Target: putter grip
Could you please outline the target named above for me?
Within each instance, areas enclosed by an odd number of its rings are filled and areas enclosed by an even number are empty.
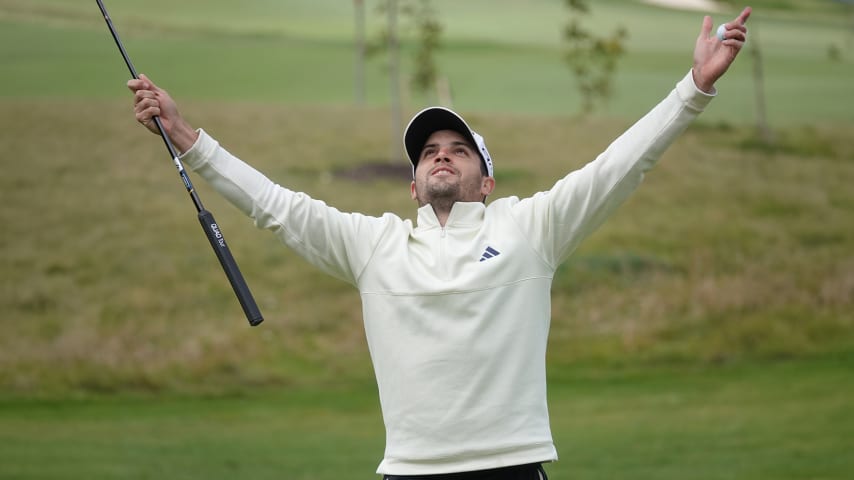
[[[263,320],[261,313],[235,261],[213,216],[208,210],[199,210],[198,217],[203,229],[213,248],[249,322],[253,326],[259,325]]]

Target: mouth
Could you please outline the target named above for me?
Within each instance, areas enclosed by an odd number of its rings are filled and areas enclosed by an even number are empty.
[[[456,173],[454,170],[448,167],[439,167],[437,168],[431,172],[431,176],[442,176],[455,175]]]

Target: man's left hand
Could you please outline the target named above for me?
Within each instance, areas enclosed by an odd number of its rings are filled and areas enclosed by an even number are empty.
[[[698,88],[708,93],[713,92],[715,82],[724,74],[735,59],[746,42],[747,30],[745,24],[752,11],[751,7],[746,7],[736,19],[725,24],[724,39],[722,40],[712,33],[713,24],[710,16],[704,17],[701,32],[697,40],[694,54],[693,75],[694,81]]]

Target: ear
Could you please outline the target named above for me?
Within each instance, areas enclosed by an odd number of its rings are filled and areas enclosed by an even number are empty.
[[[414,180],[411,183],[411,192],[410,192],[412,201],[417,199],[416,190],[416,184]]]
[[[483,177],[481,188],[481,194],[485,197],[491,194],[495,187],[495,179],[492,177],[486,176],[488,177]]]

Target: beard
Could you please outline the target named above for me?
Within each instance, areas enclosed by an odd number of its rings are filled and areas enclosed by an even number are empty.
[[[481,186],[480,179],[440,179],[428,178],[421,182],[417,182],[416,187],[416,199],[421,207],[430,203],[436,210],[441,210],[450,211],[453,204],[459,201],[468,202],[483,201],[484,197],[480,190]]]
[[[437,182],[428,182],[426,186],[420,192],[417,196],[420,207],[430,203],[434,208],[442,210],[450,210],[454,203],[461,199],[461,188],[459,183],[453,183],[445,181]]]

